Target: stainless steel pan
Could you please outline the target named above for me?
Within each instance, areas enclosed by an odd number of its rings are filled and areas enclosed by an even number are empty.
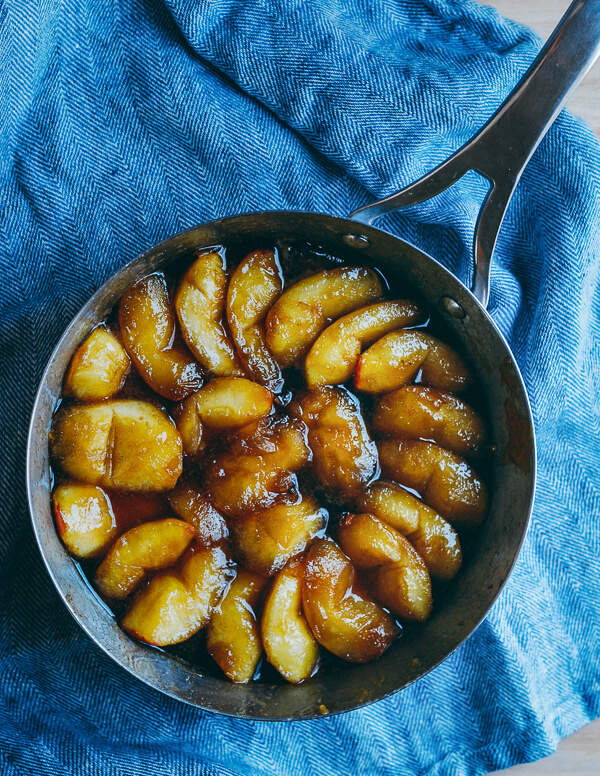
[[[61,338],[44,372],[33,410],[27,449],[27,489],[34,531],[49,574],[74,618],[99,646],[130,673],[164,693],[209,711],[258,719],[304,718],[354,709],[398,691],[429,672],[462,643],[485,617],[511,572],[527,528],[534,493],[535,471],[534,431],[525,388],[509,348],[485,309],[488,298],[490,261],[503,216],[523,168],[570,93],[598,56],[600,43],[600,0],[576,0],[526,75],[486,126],[451,158],[420,181],[389,198],[360,209],[347,219],[312,213],[268,212],[245,214],[205,224],[178,235],[147,251],[112,276],[79,312]],[[96,596],[58,538],[52,518],[48,436],[52,415],[60,397],[63,377],[73,352],[91,329],[103,320],[125,290],[143,276],[187,257],[196,249],[220,244],[231,247],[275,244],[280,238],[319,245],[332,254],[342,254],[351,263],[377,266],[394,281],[408,280],[433,307],[474,367],[488,406],[493,437],[498,450],[491,468],[491,511],[460,573],[437,600],[433,615],[424,625],[407,630],[380,660],[367,665],[349,665],[323,672],[301,686],[259,681],[237,686],[210,670],[201,672],[186,662],[134,641],[124,634],[105,605]],[[492,184],[476,226],[474,283],[471,291],[435,260],[413,246],[370,225],[380,215],[429,198],[457,181],[469,168],[481,172]]]

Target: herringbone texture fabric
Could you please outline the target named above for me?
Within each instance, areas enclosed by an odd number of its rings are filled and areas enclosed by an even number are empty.
[[[564,112],[533,158],[508,213],[493,266],[491,312],[513,348],[531,396],[539,443],[539,487],[532,528],[511,581],[483,626],[448,661],[415,686],[386,701],[338,718],[287,724],[243,722],[204,714],[157,694],[121,671],[79,630],[54,591],[33,542],[23,489],[26,427],[37,381],[59,334],[89,295],[119,266],[153,244],[198,222],[238,212],[269,208],[310,209],[341,214],[412,181],[463,143],[489,116],[532,59],[540,43],[531,32],[468,0],[205,0],[5,0],[1,6],[0,96],[2,201],[0,311],[2,457],[0,688],[0,773],[5,774],[153,774],[369,774],[478,774],[550,753],[557,740],[600,713],[600,587],[599,548],[600,246],[599,147],[590,130]],[[433,202],[389,220],[387,226],[464,275],[483,184],[473,174]]]

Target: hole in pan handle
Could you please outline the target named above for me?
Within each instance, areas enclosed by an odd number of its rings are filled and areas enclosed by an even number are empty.
[[[504,102],[478,133],[443,163],[417,181],[385,199],[364,206],[350,214],[351,218],[367,225],[387,213],[428,200],[453,184],[469,170],[475,170],[489,180],[490,188],[480,211],[475,229],[474,246],[474,273],[471,291],[485,309],[488,303],[490,280],[490,262],[505,212],[513,192],[524,169],[535,150],[573,91],[600,55],[600,0],[575,0],[568,9],[558,25],[530,67]]]

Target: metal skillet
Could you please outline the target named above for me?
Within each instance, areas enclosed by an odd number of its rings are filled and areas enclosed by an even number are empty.
[[[34,530],[47,570],[71,614],[95,643],[130,673],[164,693],[205,710],[254,719],[299,719],[347,711],[390,695],[422,677],[452,653],[473,632],[492,606],[513,568],[529,522],[535,484],[535,450],[532,417],[522,379],[508,347],[486,310],[489,291],[489,265],[504,212],[525,165],[572,91],[600,53],[600,0],[576,0],[519,84],[480,132],[441,166],[397,194],[359,209],[347,219],[312,213],[266,212],[240,215],[198,226],[155,246],[118,271],[98,290],[65,330],[43,374],[32,415],[27,448],[27,491]],[[242,686],[128,638],[94,592],[57,537],[52,515],[48,436],[52,415],[61,395],[63,377],[72,354],[91,329],[104,319],[123,293],[141,277],[192,255],[193,251],[206,246],[274,245],[280,238],[323,246],[327,252],[343,256],[350,264],[378,266],[394,283],[408,281],[430,304],[474,367],[486,401],[497,453],[491,467],[491,511],[461,571],[436,602],[432,617],[423,625],[409,630],[379,660],[367,665],[349,665],[321,672],[300,686],[259,681]],[[370,225],[382,214],[425,200],[444,190],[471,168],[481,173],[491,184],[476,226],[474,279],[471,291],[435,260],[413,246]]]

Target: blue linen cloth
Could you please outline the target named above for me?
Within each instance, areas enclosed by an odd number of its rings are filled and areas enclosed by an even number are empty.
[[[41,371],[62,330],[86,299],[113,271],[151,245],[199,222],[238,212],[275,208],[313,210],[342,214],[406,185],[449,155],[481,126],[531,62],[541,43],[530,31],[469,0],[212,0],[44,0],[6,0],[1,7],[2,201],[0,312],[2,460],[2,508],[0,512],[0,769],[3,774],[154,774],[395,774],[480,774],[550,754],[558,740],[600,714],[600,510],[600,348],[600,152],[591,130],[564,111],[530,162],[508,212],[495,255],[490,311],[514,351],[530,393],[538,438],[539,484],[532,526],[512,578],[483,625],[464,646],[425,679],[392,698],[343,716],[299,723],[253,723],[206,714],[158,694],[122,671],[83,634],[58,598],[34,544],[24,494],[24,454],[28,417]],[[474,174],[432,202],[388,220],[388,227],[465,275],[476,215],[485,188]]]

